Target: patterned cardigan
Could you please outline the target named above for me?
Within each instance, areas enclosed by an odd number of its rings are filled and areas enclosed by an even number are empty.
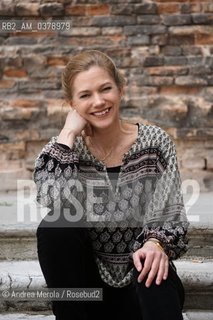
[[[65,209],[75,208],[76,216],[88,229],[93,246],[95,257],[102,280],[114,287],[122,287],[131,283],[133,266],[131,258],[132,253],[141,247],[151,236],[160,240],[170,260],[176,259],[186,252],[188,240],[186,236],[188,227],[181,191],[181,182],[177,162],[175,146],[169,135],[158,126],[138,124],[138,136],[127,153],[125,153],[117,180],[113,182],[110,178],[104,163],[95,158],[89,150],[81,136],[76,138],[72,148],[56,143],[57,137],[53,137],[50,142],[46,145],[36,159],[33,177],[37,187],[37,201],[44,206],[61,212]]]

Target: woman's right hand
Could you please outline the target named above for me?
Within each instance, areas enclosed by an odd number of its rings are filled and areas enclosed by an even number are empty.
[[[68,112],[64,126],[61,131],[56,142],[64,144],[72,148],[74,141],[76,136],[80,135],[83,129],[87,127],[87,121],[74,109],[73,109]]]
[[[64,126],[62,130],[66,130],[71,133],[72,133],[76,136],[80,135],[82,131],[86,126],[87,125],[87,121],[74,109],[73,109],[68,112]]]

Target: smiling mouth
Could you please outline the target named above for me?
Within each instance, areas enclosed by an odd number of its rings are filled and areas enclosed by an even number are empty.
[[[92,115],[96,116],[97,117],[101,117],[107,114],[108,114],[111,109],[112,108],[108,108],[102,111],[92,113]]]

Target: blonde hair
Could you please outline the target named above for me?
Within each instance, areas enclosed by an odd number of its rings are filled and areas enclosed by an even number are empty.
[[[93,66],[97,66],[102,68],[107,71],[110,76],[114,81],[120,90],[124,87],[125,83],[125,79],[121,72],[119,71],[110,57],[102,52],[97,50],[87,50],[72,57],[71,58],[66,66],[64,71],[62,75],[62,85],[65,93],[65,97],[69,100],[73,99],[72,98],[72,90],[73,82],[78,73],[89,70]]]

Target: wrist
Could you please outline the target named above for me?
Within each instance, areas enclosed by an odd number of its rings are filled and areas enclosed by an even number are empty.
[[[151,242],[156,245],[159,249],[165,253],[165,250],[163,246],[159,240],[155,238],[150,238],[144,243]]]
[[[63,127],[61,131],[62,132],[65,134],[70,135],[74,135],[74,137],[77,135],[75,131],[72,129],[68,127]]]
[[[68,128],[63,128],[60,133],[57,139],[57,143],[59,143],[69,146],[71,148],[72,148],[76,135],[74,131],[73,131]]]

